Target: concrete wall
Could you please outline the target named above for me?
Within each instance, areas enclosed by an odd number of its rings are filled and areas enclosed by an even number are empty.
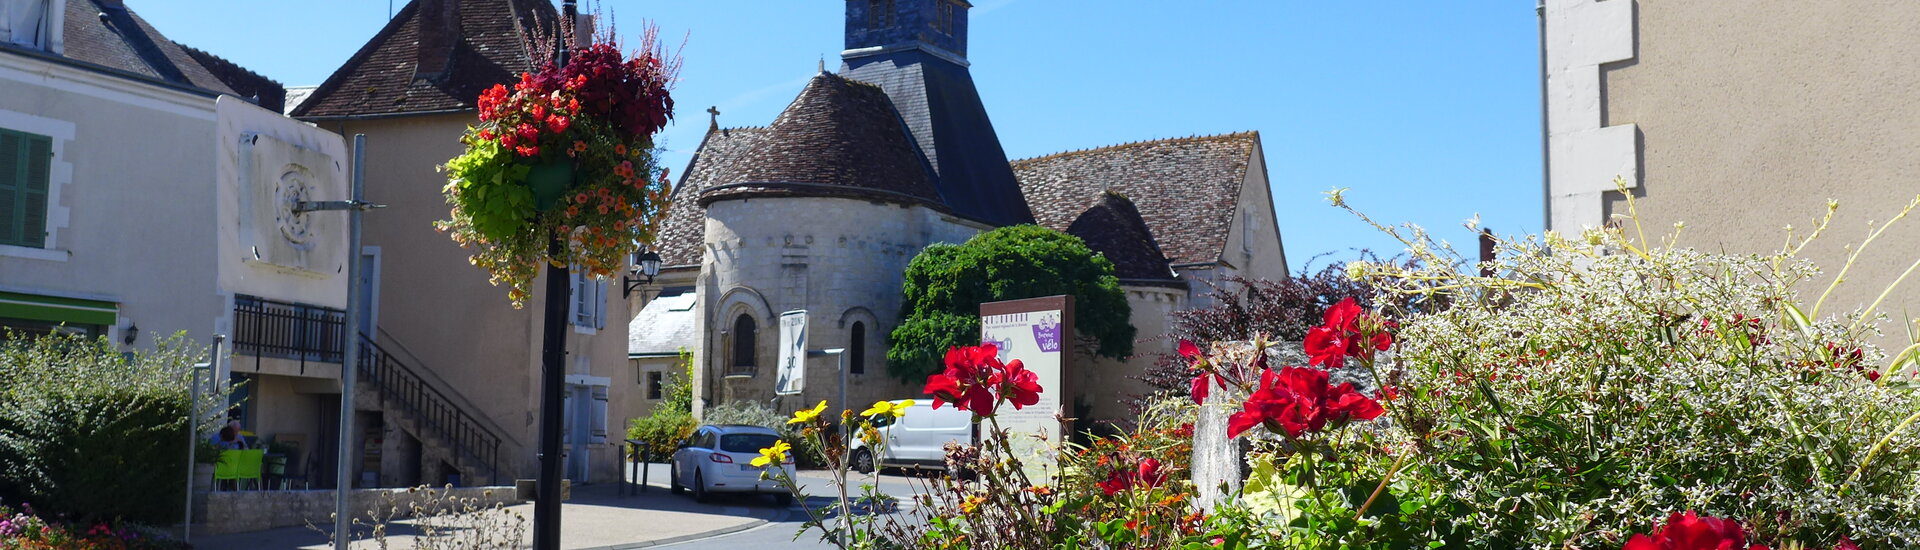
[[[449,210],[441,191],[447,179],[434,168],[462,151],[457,137],[472,120],[471,113],[348,121],[321,121],[320,126],[347,136],[368,134],[366,199],[389,206],[365,215],[364,243],[381,249],[378,326],[420,360],[427,376],[479,408],[478,414],[501,429],[503,477],[532,477],[536,463],[539,363],[544,280],[536,280],[534,295],[522,310],[511,307],[505,288],[488,284],[488,274],[468,263],[469,252],[432,227],[434,221],[447,219]],[[611,378],[608,407],[610,428],[617,423],[633,386],[624,351],[629,308],[614,285],[609,298],[605,327],[590,334],[567,330],[567,373]],[[593,448],[595,475],[611,479],[616,473],[617,444]]]
[[[196,514],[196,518],[206,518],[206,525],[194,532],[214,535],[258,531],[276,528],[331,524],[336,497],[333,490],[313,490],[309,491],[221,491],[207,494],[206,514]],[[361,489],[349,493],[349,510],[364,521],[369,511],[396,508],[403,512],[410,511],[414,505],[429,506],[431,501],[420,492],[411,492],[407,489]],[[489,508],[496,504],[510,505],[519,503],[513,487],[464,487],[449,489],[436,489],[435,493],[447,498],[473,500],[479,508]],[[396,519],[409,517],[403,513],[396,515]]]
[[[109,335],[118,343],[120,330],[135,322],[141,327],[139,347],[150,346],[154,338],[185,330],[195,341],[208,343],[228,311],[215,281],[214,137],[215,119],[213,99],[0,52],[0,127],[51,136],[55,156],[51,169],[48,239],[44,250],[0,245],[0,288],[23,293],[86,298],[118,302],[120,319]]]
[[[1083,355],[1076,362],[1077,377],[1074,382],[1081,399],[1089,407],[1086,418],[1102,421],[1128,420],[1133,417],[1126,404],[1135,396],[1151,393],[1156,390],[1137,378],[1153,366],[1159,353],[1175,353],[1175,343],[1165,337],[1170,327],[1170,313],[1187,307],[1187,289],[1152,286],[1123,286],[1131,310],[1129,320],[1137,331],[1133,356],[1123,361],[1094,355]]]
[[[1252,152],[1222,259],[1233,265],[1232,273],[1251,278],[1278,279],[1289,274],[1270,189],[1262,148],[1257,143]],[[1193,290],[1197,293],[1205,293],[1206,287],[1201,285]]]
[[[1670,232],[1674,222],[1686,222],[1679,245],[1735,253],[1764,253],[1780,248],[1787,223],[1805,232],[1830,198],[1840,201],[1840,213],[1826,235],[1805,253],[1831,276],[1845,262],[1843,245],[1864,239],[1869,221],[1890,219],[1920,188],[1920,112],[1909,105],[1920,84],[1920,68],[1909,61],[1920,55],[1913,29],[1920,28],[1920,4],[1883,1],[1722,1],[1634,3],[1632,59],[1601,66],[1602,104],[1607,127],[1638,126],[1637,154],[1640,188],[1633,190],[1648,239]],[[1913,243],[1920,242],[1920,223],[1908,218],[1887,232],[1855,267],[1822,314],[1837,314],[1864,306],[1914,260]],[[1900,319],[1920,314],[1920,288],[1911,280],[1881,308],[1894,320],[1883,329],[1898,336]],[[1616,216],[1628,213],[1622,194],[1606,192],[1603,215]],[[1548,50],[1570,49],[1574,36],[1549,34]],[[1801,290],[1810,300],[1832,280],[1823,276]],[[1549,159],[1560,166],[1562,152]]]
[[[703,350],[697,352],[704,388],[701,396],[714,404],[737,399],[772,401],[781,311],[808,309],[812,349],[848,347],[852,324],[862,322],[867,329],[865,374],[848,375],[848,407],[861,407],[876,400],[916,397],[918,384],[902,383],[886,374],[886,336],[897,324],[904,270],[914,255],[933,242],[959,243],[987,228],[919,206],[906,206],[840,198],[781,198],[719,201],[708,206],[699,304],[702,315]],[[822,399],[838,401],[838,372],[833,358],[810,359],[803,395],[784,398],[775,404],[781,411],[810,406]],[[749,378],[726,379],[723,375],[731,362],[732,325],[743,312],[757,320],[757,373]]]

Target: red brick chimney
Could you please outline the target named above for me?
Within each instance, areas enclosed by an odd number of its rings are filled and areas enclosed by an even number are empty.
[[[459,0],[416,0],[415,22],[418,29],[418,34],[415,79],[436,80],[446,76],[451,68],[453,52],[463,38],[458,8]]]

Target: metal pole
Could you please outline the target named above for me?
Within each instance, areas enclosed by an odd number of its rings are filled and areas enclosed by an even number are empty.
[[[189,368],[190,397],[186,428],[188,435],[188,448],[187,477],[184,516],[182,527],[182,542],[190,542],[193,513],[193,493],[199,436],[200,408],[199,410],[200,388],[199,376],[201,368],[207,369],[211,378],[216,371],[221,349],[225,336],[216,334],[213,339],[209,362],[195,365]]]
[[[561,521],[560,499],[563,474],[560,443],[563,427],[562,393],[564,389],[565,325],[569,300],[570,273],[568,268],[548,261],[546,271],[544,324],[542,341],[540,442],[538,458],[539,464],[536,487],[533,533],[533,548],[537,550],[559,550]],[[563,34],[558,45],[556,66],[564,67],[568,63],[573,37]],[[576,0],[564,0],[562,7],[564,28],[571,28],[577,13]],[[565,243],[559,235],[549,241],[548,258],[557,258],[565,253]]]
[[[362,214],[362,208],[350,208],[349,213],[348,274],[347,295],[341,377],[341,393],[337,453],[334,522],[334,549],[347,550],[351,538],[349,506],[349,495],[353,486],[351,474],[354,451],[353,434],[355,410],[353,401],[356,373],[359,367],[361,300]],[[363,200],[365,134],[355,134],[353,146],[351,202],[358,204]]]

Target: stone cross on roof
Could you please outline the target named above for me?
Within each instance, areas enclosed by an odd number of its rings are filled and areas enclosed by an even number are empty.
[[[710,131],[717,131],[719,128],[717,124],[717,118],[720,113],[717,108],[717,106],[711,106],[706,110],[710,115]]]

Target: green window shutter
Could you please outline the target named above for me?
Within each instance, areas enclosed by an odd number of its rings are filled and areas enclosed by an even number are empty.
[[[52,152],[50,137],[5,130],[0,130],[0,244],[45,248],[45,242]]]
[[[45,248],[50,179],[51,149],[51,139],[44,136],[28,135],[25,140],[26,163],[25,213],[21,239],[26,247]]]
[[[24,150],[22,136],[11,132],[0,130],[0,244],[9,245],[22,245],[20,226],[24,217],[20,211],[24,206],[23,180],[24,176],[24,163],[20,162]]]

